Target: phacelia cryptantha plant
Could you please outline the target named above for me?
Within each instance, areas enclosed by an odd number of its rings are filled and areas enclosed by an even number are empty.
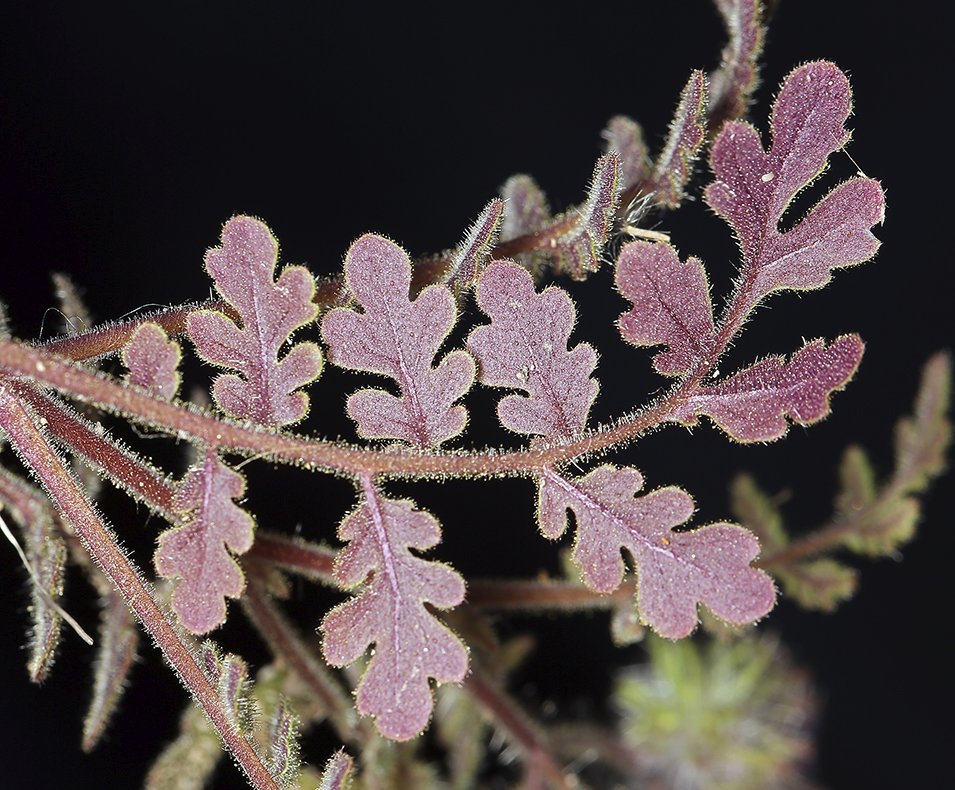
[[[948,361],[939,355],[928,363],[912,416],[898,426],[895,470],[881,482],[861,449],[846,451],[832,523],[809,534],[790,537],[776,503],[748,476],[732,481],[733,519],[699,524],[692,493],[631,464],[624,450],[650,432],[711,423],[737,443],[772,442],[828,416],[833,396],[852,380],[865,348],[856,334],[809,341],[723,373],[728,351],[765,301],[784,291],[821,289],[840,270],[873,258],[885,201],[879,182],[859,174],[824,192],[801,218],[788,214],[847,141],[852,92],[844,72],[825,60],[803,64],[785,77],[762,132],[745,120],[763,35],[758,4],[719,0],[731,39],[718,71],[690,73],[660,153],[652,156],[635,121],[612,118],[583,203],[554,216],[540,187],[527,175],[510,178],[453,250],[417,260],[388,237],[366,233],[348,248],[340,277],[318,281],[306,267],[281,264],[277,239],[262,220],[242,215],[230,218],[204,259],[214,298],[34,343],[0,337],[0,430],[8,446],[0,476],[0,504],[18,527],[32,586],[29,676],[39,681],[49,673],[64,618],[64,573],[70,563],[88,575],[102,600],[92,701],[83,732],[84,749],[94,748],[108,723],[146,630],[196,701],[146,779],[150,788],[206,781],[226,746],[253,787],[296,786],[479,786],[490,770],[483,759],[498,738],[506,742],[528,787],[671,781],[757,786],[799,773],[813,696],[765,638],[748,632],[772,611],[780,590],[805,607],[829,610],[853,593],[857,574],[835,551],[887,556],[913,536],[919,494],[944,465]],[[648,665],[622,674],[615,696],[622,720],[617,730],[583,722],[550,722],[521,708],[506,685],[531,646],[497,627],[504,613],[608,609],[615,642],[653,639]],[[518,579],[464,578],[441,554],[442,536],[456,527],[419,504],[398,483],[465,479],[483,491],[502,477],[524,478],[536,491],[536,518],[512,526],[569,542],[564,575]],[[321,495],[303,497],[302,516],[315,540],[275,531],[245,501],[262,462],[350,480],[355,491],[352,509],[340,520],[323,510]],[[694,173],[706,182],[700,195],[739,242],[736,275],[726,300],[714,303],[705,261],[639,221],[673,211],[698,190]],[[583,334],[589,323],[606,319],[638,359],[646,347],[665,388],[652,397],[632,392],[626,412],[600,424],[592,416],[603,366],[616,363]],[[111,481],[158,517],[152,570],[137,568],[97,503],[99,480]],[[339,409],[320,388],[325,368],[340,368],[358,381],[343,403],[355,431],[350,440],[311,435],[299,429],[311,409]],[[620,308],[613,316],[583,316],[561,279],[583,280],[611,265]],[[112,420],[186,445],[189,469],[170,468],[103,429]],[[208,638],[237,615],[247,618],[275,658],[259,668]],[[292,576],[327,585],[342,596],[337,605],[316,604],[305,625],[286,613]],[[334,755],[299,754],[299,733],[324,726],[344,747]],[[183,357],[190,353],[217,370],[204,392],[183,387]],[[505,440],[489,439],[473,428],[489,398]],[[685,641],[701,624],[719,640],[705,650]],[[801,711],[793,731],[783,732],[776,715],[785,704]],[[578,759],[584,747],[593,755],[585,771]]]

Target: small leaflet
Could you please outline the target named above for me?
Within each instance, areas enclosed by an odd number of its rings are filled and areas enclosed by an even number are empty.
[[[155,759],[143,782],[144,790],[199,790],[210,785],[213,773],[224,754],[221,737],[212,726],[202,709],[190,702],[180,717],[178,734]]]
[[[322,622],[324,657],[334,667],[352,664],[374,644],[368,664],[356,691],[357,710],[362,714],[374,717],[381,734],[395,740],[407,740],[420,734],[428,724],[433,706],[430,678],[440,682],[461,682],[468,669],[467,650],[461,642],[424,604],[441,610],[457,606],[464,600],[465,588],[462,577],[447,565],[418,558],[410,549],[429,549],[440,541],[440,527],[429,513],[415,509],[411,501],[384,498],[365,480],[365,496],[359,507],[345,518],[339,528],[339,537],[348,543],[338,556],[335,573],[338,583],[345,588],[361,585],[356,596],[330,611]]]
[[[157,573],[163,577],[179,579],[172,596],[172,606],[184,626],[194,634],[205,634],[223,624],[226,618],[226,597],[237,598],[242,594],[245,584],[244,577],[233,555],[240,555],[252,547],[254,523],[252,517],[235,503],[245,493],[245,481],[241,474],[225,465],[214,450],[206,449],[201,464],[192,469],[180,484],[173,500],[172,509],[181,525],[165,531],[160,537],[154,558]]]
[[[692,167],[705,140],[707,93],[705,75],[696,69],[691,75],[681,94],[680,100],[669,130],[667,142],[654,168],[653,185],[656,201],[670,208],[679,208],[684,195],[684,190],[692,173]]]
[[[205,264],[218,292],[241,317],[241,326],[222,312],[198,309],[187,317],[187,330],[200,356],[209,363],[237,372],[218,375],[211,390],[216,404],[229,416],[275,427],[293,424],[307,416],[309,397],[297,389],[317,379],[321,371],[322,359],[318,344],[307,342],[296,343],[280,359],[279,354],[294,332],[314,319],[319,311],[313,301],[316,281],[303,266],[286,266],[274,280],[278,254],[278,242],[265,224],[248,216],[237,216],[228,221],[223,228],[221,246],[207,251]]]
[[[618,326],[624,339],[638,346],[668,345],[669,350],[657,353],[653,360],[654,368],[663,375],[680,375],[688,372],[695,362],[704,359],[714,349],[716,337],[707,277],[702,263],[696,257],[681,263],[675,249],[668,244],[634,241],[623,247],[617,262],[615,275],[617,288],[634,306],[618,319]]]
[[[926,364],[912,414],[901,418],[896,424],[894,469],[889,479],[880,485],[875,471],[864,450],[852,446],[845,451],[840,467],[840,490],[836,503],[839,521],[854,525],[844,536],[843,543],[853,551],[871,556],[892,556],[899,547],[914,537],[921,512],[921,504],[915,494],[925,491],[932,479],[945,471],[947,450],[952,436],[952,426],[947,416],[951,383],[951,363],[948,353],[941,352],[934,355]]]
[[[268,735],[268,757],[267,764],[270,772],[281,788],[293,786],[298,776],[300,768],[299,719],[285,700],[280,700],[269,722]]]
[[[620,157],[613,149],[598,159],[584,203],[555,218],[551,217],[545,197],[536,182],[527,175],[514,176],[505,183],[501,192],[506,204],[501,234],[502,255],[517,255],[533,272],[548,264],[558,273],[580,280],[600,268],[602,251],[613,228],[620,194]],[[523,248],[517,240],[525,236],[537,237],[529,249]],[[509,244],[513,240],[518,246],[511,251]]]
[[[551,221],[552,216],[544,193],[532,177],[524,174],[510,176],[501,189],[501,193],[505,206],[500,238],[503,242],[538,231]]]
[[[799,604],[803,609],[833,612],[842,603],[854,595],[858,585],[858,572],[851,568],[829,557],[821,558],[794,563],[776,571],[785,596]]]
[[[839,519],[854,526],[843,536],[843,544],[854,552],[870,556],[892,556],[900,546],[910,541],[915,536],[921,509],[919,501],[916,497],[905,495],[906,489],[898,480],[892,480],[881,488],[878,483],[875,470],[864,451],[860,447],[851,446],[844,452],[839,471],[841,487],[836,502]]]
[[[587,274],[599,270],[601,263],[601,252],[613,228],[620,191],[620,163],[616,153],[611,152],[600,157],[596,163],[586,201],[575,211],[578,216],[569,230],[555,239],[553,245],[557,263],[557,270],[579,280],[585,279]]]
[[[759,553],[759,541],[741,526],[721,523],[704,526],[691,531],[673,531],[692,516],[695,503],[684,490],[670,486],[637,497],[644,481],[637,469],[602,465],[581,479],[571,480],[551,470],[544,470],[539,483],[538,516],[542,533],[551,540],[559,538],[567,528],[567,510],[575,512],[577,528],[572,556],[586,585],[597,592],[608,593],[620,586],[624,575],[624,563],[619,549],[625,548],[633,558],[637,574],[637,607],[641,619],[662,636],[678,640],[690,634],[698,623],[698,604],[703,603],[719,618],[733,624],[751,623],[767,614],[775,604],[775,588],[768,574],[749,565]]]
[[[920,385],[912,414],[901,419],[896,425],[895,444],[895,475],[909,492],[920,492],[925,490],[932,479],[942,473],[947,463],[947,450],[952,438],[952,425],[948,417],[951,393],[952,371],[951,356],[945,352],[939,352],[932,356],[924,366]]]
[[[810,342],[792,356],[788,362],[780,355],[768,357],[712,386],[703,386],[672,414],[671,419],[694,426],[699,415],[706,415],[733,439],[742,442],[771,441],[783,437],[788,429],[787,417],[802,425],[810,425],[828,416],[830,395],[845,386],[855,373],[864,351],[864,345],[856,334],[838,338],[827,346],[821,339]]]
[[[616,116],[609,121],[602,135],[606,142],[606,150],[616,154],[620,162],[620,188],[625,190],[640,184],[649,178],[650,164],[649,150],[646,144],[641,126],[635,121],[625,116]]]
[[[600,385],[592,376],[598,357],[592,346],[583,342],[568,351],[568,340],[576,318],[573,303],[565,291],[552,285],[537,294],[530,274],[522,267],[512,262],[496,261],[487,268],[478,283],[476,291],[479,306],[491,319],[491,323],[473,330],[465,343],[480,367],[479,379],[484,385],[522,390],[527,396],[507,395],[499,401],[497,412],[502,424],[517,433],[538,434],[550,437],[570,437],[582,432]]]
[[[0,466],[0,511],[6,511],[20,527],[24,545],[23,550],[15,540],[11,540],[29,573],[31,599],[29,610],[32,625],[28,636],[29,650],[27,668],[31,682],[40,683],[46,680],[54,662],[60,641],[63,617],[59,605],[63,592],[67,551],[65,543],[54,522],[51,509],[41,492],[18,476]],[[0,532],[7,533],[8,529],[0,512]]]
[[[178,343],[169,339],[164,331],[157,323],[145,322],[137,329],[122,352],[123,363],[128,369],[127,382],[151,391],[158,396],[170,400],[176,396],[181,379],[178,369],[181,353]]]
[[[347,790],[351,783],[354,761],[347,753],[340,749],[329,758],[324,767],[321,776],[321,783],[316,790]]]
[[[100,598],[100,620],[97,658],[94,663],[94,682],[91,702],[83,723],[82,749],[88,753],[96,747],[112,718],[128,682],[129,673],[137,656],[139,641],[139,629],[137,621],[126,602],[118,591],[104,585]]]
[[[756,130],[748,124],[736,121],[725,124],[711,147],[710,162],[717,179],[705,190],[708,205],[728,222],[742,246],[741,282],[753,282],[746,307],[750,308],[764,296],[775,290],[820,288],[830,280],[832,269],[862,263],[874,255],[880,243],[869,230],[884,219],[884,196],[878,181],[863,177],[849,179],[832,190],[787,232],[780,232],[778,226],[793,198],[825,169],[829,155],[843,146],[850,137],[844,125],[851,109],[851,93],[847,77],[832,63],[817,60],[793,71],[786,79],[774,105],[771,119],[772,145],[766,153]]]
[[[233,731],[249,734],[255,723],[255,703],[250,694],[251,686],[248,663],[237,655],[230,653],[222,654],[218,646],[210,640],[205,640],[200,647],[201,665],[210,681],[216,689],[220,706]]]
[[[727,120],[742,117],[748,108],[753,92],[757,85],[759,60],[763,49],[764,35],[760,0],[715,0],[730,39],[723,51],[720,67],[708,77],[711,96],[711,109],[709,115],[710,128],[716,130]]]
[[[471,355],[462,350],[451,351],[433,368],[434,358],[456,322],[457,311],[453,294],[446,285],[427,286],[413,301],[409,299],[412,266],[406,251],[383,237],[366,234],[353,243],[345,260],[345,274],[348,288],[364,312],[339,307],[327,313],[322,323],[322,335],[329,348],[329,360],[342,367],[389,376],[397,382],[401,390],[400,398],[380,389],[363,389],[349,396],[347,404],[348,415],[358,424],[359,433],[366,438],[399,439],[419,447],[435,447],[461,433],[467,421],[466,408],[454,403],[467,392],[474,380],[475,368]]]
[[[504,214],[505,205],[502,199],[494,199],[485,208],[480,216],[468,230],[463,241],[454,251],[451,264],[444,282],[451,283],[458,291],[472,286],[479,275],[482,268],[489,259],[500,230]]]

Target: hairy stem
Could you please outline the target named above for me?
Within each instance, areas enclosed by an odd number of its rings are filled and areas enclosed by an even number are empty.
[[[0,339],[0,367],[11,374],[23,376],[106,409],[117,412],[177,437],[199,440],[209,446],[266,457],[274,460],[356,477],[374,475],[475,477],[493,475],[527,475],[626,444],[661,423],[690,396],[709,368],[703,365],[662,399],[646,409],[621,419],[616,425],[563,440],[536,444],[530,448],[512,451],[487,450],[442,452],[412,449],[364,449],[333,442],[305,438],[220,419],[189,405],[178,405],[33,348]]]
[[[23,461],[35,474],[65,518],[70,522],[88,551],[152,637],[194,698],[206,713],[253,786],[265,790],[277,790],[277,785],[250,742],[231,726],[228,715],[221,705],[218,692],[198,664],[196,658],[181,638],[169,615],[156,602],[150,586],[120,548],[112,532],[88,501],[76,481],[43,435],[26,409],[11,393],[7,386],[0,385],[0,424]]]
[[[111,322],[82,333],[54,339],[43,344],[45,350],[77,361],[93,359],[115,353],[127,344],[137,329],[145,322],[159,324],[168,335],[181,334],[185,332],[187,318],[189,314],[198,310],[213,310],[225,313],[231,317],[236,317],[236,313],[227,303],[220,299],[214,299],[199,303],[193,303],[166,308],[123,321]]]

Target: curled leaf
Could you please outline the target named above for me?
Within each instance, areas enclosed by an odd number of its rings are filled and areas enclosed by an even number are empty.
[[[666,144],[655,166],[652,181],[655,199],[667,207],[677,208],[682,201],[685,188],[692,173],[693,164],[705,139],[707,93],[705,77],[701,71],[693,71],[681,94],[680,100],[671,124]]]
[[[94,664],[94,677],[92,699],[83,723],[82,748],[89,753],[98,744],[117,707],[126,685],[130,671],[136,658],[139,642],[139,630],[134,616],[122,596],[115,589],[103,587],[100,604],[101,608],[97,657]]]
[[[616,154],[611,152],[602,156],[596,163],[586,201],[577,210],[567,230],[554,239],[552,251],[556,259],[556,271],[568,274],[575,279],[584,279],[586,274],[598,270],[601,263],[601,253],[612,229],[616,214],[620,188],[620,164]]]
[[[0,510],[6,510],[20,527],[25,549],[20,549],[18,543],[12,541],[29,571],[31,600],[29,611],[31,622],[27,668],[31,682],[41,683],[46,679],[54,663],[61,636],[62,616],[58,608],[63,591],[67,550],[64,540],[54,521],[53,512],[41,493],[20,477],[0,467]],[[0,513],[0,528],[5,534],[7,527]]]
[[[775,589],[769,575],[749,565],[759,552],[759,543],[752,534],[737,524],[712,524],[687,532],[673,530],[691,517],[695,503],[684,490],[670,486],[637,497],[644,481],[638,470],[604,465],[580,479],[570,479],[546,469],[539,481],[538,517],[543,534],[556,540],[567,528],[567,509],[576,515],[577,528],[572,557],[588,587],[598,592],[610,592],[620,586],[625,568],[619,549],[625,548],[634,560],[637,573],[637,606],[641,619],[663,636],[676,639],[689,635],[698,623],[697,604],[704,603],[717,617],[734,624],[750,623],[769,613],[775,602]]]
[[[329,758],[324,767],[321,776],[321,783],[316,790],[346,790],[351,784],[354,761],[344,750],[339,750]]]
[[[592,346],[583,342],[568,352],[567,343],[576,318],[572,299],[561,289],[552,286],[537,294],[531,277],[525,269],[511,262],[495,262],[486,269],[477,286],[478,305],[491,319],[491,324],[474,329],[465,343],[480,365],[479,379],[484,385],[522,390],[528,396],[506,395],[498,404],[498,414],[504,426],[516,432],[554,437],[573,436],[582,430],[600,385],[591,376],[598,358]]]
[[[381,236],[368,234],[358,239],[350,248],[345,261],[345,275],[349,289],[364,312],[341,308],[330,311],[322,321],[322,333],[332,362],[345,368],[382,374],[394,379],[402,389],[400,398],[379,389],[363,389],[349,396],[347,409],[362,435],[369,438],[396,438],[421,447],[436,446],[460,433],[467,422],[466,408],[453,404],[469,390],[474,378],[474,362],[464,350],[452,351],[433,367],[434,358],[458,317],[454,298],[449,288],[439,284],[424,289],[413,302],[409,298],[411,262],[404,250]]]
[[[531,176],[519,173],[509,178],[501,189],[501,195],[504,201],[505,208],[501,230],[501,241],[506,241],[538,231],[550,221],[551,213],[544,193]]]
[[[486,206],[479,217],[468,230],[463,241],[454,251],[451,265],[446,276],[442,281],[452,283],[457,290],[472,286],[489,259],[495,242],[499,234],[505,211],[504,200],[494,199]]]
[[[712,98],[709,119],[710,129],[718,129],[724,121],[740,117],[744,115],[758,82],[758,61],[763,49],[764,33],[760,0],[714,0],[729,35],[729,41],[723,51],[720,67],[709,76],[709,85]]]
[[[606,141],[606,150],[616,154],[620,162],[620,181],[621,189],[625,190],[640,184],[649,177],[649,156],[642,129],[638,123],[625,116],[615,116],[609,122],[602,135]]]
[[[213,386],[213,396],[217,405],[230,416],[270,426],[288,425],[303,419],[308,412],[308,396],[297,389],[317,378],[321,371],[322,359],[319,347],[313,343],[297,343],[280,359],[279,354],[294,332],[315,318],[318,310],[312,300],[315,290],[314,277],[302,266],[288,266],[274,279],[278,253],[278,243],[266,225],[250,217],[238,215],[227,222],[222,231],[222,245],[207,252],[205,263],[219,293],[237,312],[241,320],[241,326],[222,312],[207,310],[195,311],[188,316],[187,328],[199,354],[207,361],[234,371],[217,377]]]

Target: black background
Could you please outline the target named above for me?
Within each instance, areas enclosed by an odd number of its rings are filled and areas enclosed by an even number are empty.
[[[6,3],[0,17],[0,290],[18,336],[48,337],[56,320],[49,271],[71,273],[98,319],[113,318],[148,304],[174,304],[208,294],[200,259],[230,215],[243,211],[266,219],[282,243],[284,261],[306,263],[319,273],[337,270],[349,242],[366,230],[386,234],[417,255],[452,246],[509,174],[534,174],[557,210],[580,200],[601,147],[600,130],[620,112],[640,120],[656,151],[689,68],[714,68],[724,39],[716,13],[702,0],[643,7],[641,3],[541,4],[230,4]],[[789,492],[786,512],[795,529],[823,522],[829,512],[838,453],[851,441],[865,444],[884,473],[891,467],[891,425],[910,403],[921,364],[932,351],[952,345],[946,106],[952,98],[944,63],[952,20],[911,14],[911,3],[782,1],[772,23],[754,121],[762,128],[775,86],[798,62],[827,57],[849,72],[856,93],[852,155],[860,168],[883,181],[889,205],[876,262],[840,273],[826,291],[775,297],[734,349],[728,363],[738,367],[759,354],[792,352],[807,338],[858,331],[869,345],[861,370],[826,422],[771,446],[733,447],[711,428],[659,432],[623,455],[645,472],[649,485],[682,484],[699,500],[701,521],[728,517],[726,483],[740,469],[753,469],[768,490]],[[764,626],[782,633],[798,660],[811,667],[826,705],[820,724],[817,779],[828,788],[929,787],[949,773],[950,647],[951,477],[930,494],[920,536],[893,561],[863,562],[861,591],[837,616],[802,614],[784,602]],[[79,752],[81,717],[89,692],[89,650],[70,634],[46,688],[31,688],[22,669],[26,598],[23,571],[7,546],[2,565],[3,769],[5,787],[135,787],[161,742],[172,736],[185,695],[149,648],[106,742],[90,757]],[[437,555],[477,575],[526,575],[554,567],[555,550],[533,534],[531,485],[518,482],[401,488],[442,517],[446,538]],[[553,699],[570,712],[588,707],[570,698],[605,693],[613,657],[603,619],[544,622],[541,647],[521,687],[527,702]],[[649,375],[648,357],[613,340],[612,320],[624,306],[603,274],[579,293],[582,316],[576,336],[603,345],[598,419],[618,414],[661,383]],[[265,507],[298,495],[304,506],[273,509],[269,526],[331,539],[336,519],[349,505],[347,486],[320,488],[301,475],[263,471],[275,479],[249,491],[252,504]],[[663,224],[683,254],[703,256],[718,294],[725,291],[736,249],[724,227],[697,203]],[[109,493],[113,522],[146,564],[158,524]],[[317,407],[308,430],[348,437],[349,425],[336,416],[340,395],[322,396],[331,408]],[[66,604],[85,623],[96,622],[84,582],[76,577]],[[855,166],[836,155],[832,176],[852,175]],[[217,775],[217,788],[241,785],[230,768]],[[323,603],[302,622],[318,623]]]

